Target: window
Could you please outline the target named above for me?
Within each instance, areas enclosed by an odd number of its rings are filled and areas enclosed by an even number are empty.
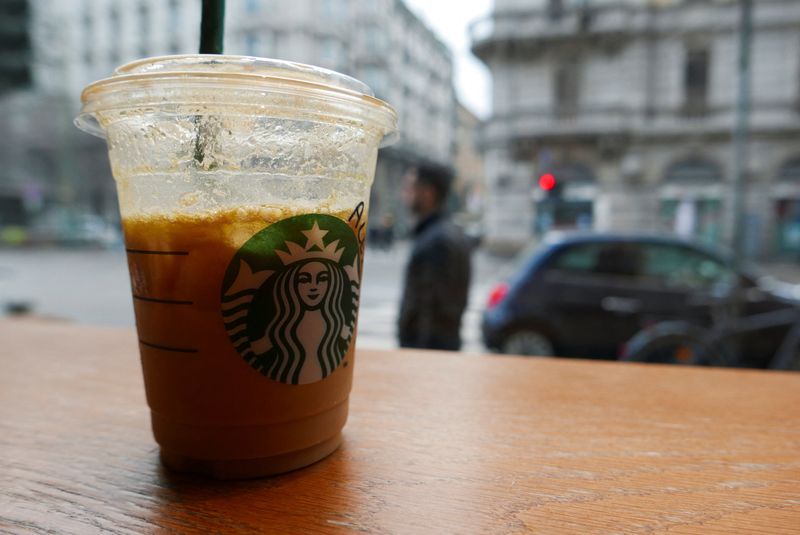
[[[548,0],[547,7],[547,14],[550,19],[556,21],[562,18],[564,11],[564,4],[563,0]]]
[[[570,247],[559,255],[548,268],[560,271],[577,272],[591,272],[596,264],[598,252],[601,247],[597,244],[589,244]]]
[[[663,228],[681,236],[692,236],[706,243],[719,243],[722,238],[722,201],[718,198],[690,198],[666,198],[661,200],[660,213]]]
[[[561,117],[567,117],[575,115],[578,109],[579,87],[578,66],[572,62],[563,62],[556,67],[554,88],[556,108],[557,115]]]
[[[259,54],[265,57],[277,57],[277,34],[271,31],[267,31],[261,35],[259,40],[260,48]]]
[[[797,111],[800,111],[800,77],[799,75],[796,80],[797,81],[795,97],[795,107]],[[797,73],[800,75],[800,65],[798,65]]]
[[[340,0],[322,0],[322,9],[321,9],[323,17],[328,20],[338,21],[343,19],[345,15],[345,7]]]
[[[684,185],[691,185],[710,184],[717,183],[723,180],[721,168],[715,162],[709,159],[705,155],[698,154],[677,161],[673,163],[666,169],[664,179],[665,181]]]
[[[342,58],[343,54],[342,45],[337,39],[331,38],[325,38],[320,43],[319,59],[323,66],[334,68],[337,68]]]
[[[696,250],[677,245],[663,244],[645,244],[643,248],[643,276],[666,287],[679,289],[696,290],[709,290],[722,286],[728,286],[734,284],[736,280],[736,274],[732,269],[713,257]]]
[[[631,283],[683,290],[707,290],[735,283],[737,276],[735,271],[717,259],[700,251],[681,245],[665,243],[599,243],[595,244],[581,244],[570,247],[555,258],[547,268],[558,272],[594,276],[625,278]]]
[[[556,257],[548,269],[564,273],[593,276],[635,278],[640,276],[643,259],[641,250],[633,244],[625,243],[591,243],[575,245],[570,247]]]
[[[244,53],[249,56],[272,57],[277,56],[277,36],[274,32],[266,31],[256,31],[252,30],[244,33],[243,40]]]
[[[138,6],[139,42],[139,55],[143,57],[147,56],[148,50],[147,44],[148,44],[150,32],[150,14],[149,7],[145,2],[141,2]]]
[[[245,51],[246,55],[253,56],[258,56],[260,52],[260,38],[254,31],[250,31],[245,34]]]
[[[119,9],[117,5],[112,5],[109,14],[111,35],[115,37],[111,40],[110,55],[110,60],[112,64],[116,66],[120,62],[121,54],[120,45],[121,39],[119,39],[121,32],[121,22]]]
[[[383,30],[376,26],[371,26],[365,30],[365,43],[367,48],[372,54],[381,55],[386,53],[388,42],[387,37]]]
[[[800,253],[800,199],[780,199],[775,202],[775,212],[776,216],[775,235],[777,239],[777,251],[782,254],[791,255],[795,257]]]
[[[170,31],[175,32],[180,28],[181,20],[181,14],[180,5],[178,0],[169,0],[168,5],[168,24]]]
[[[169,0],[168,5],[168,28],[170,37],[169,40],[169,54],[177,54],[181,53],[181,44],[179,31],[181,27],[181,14],[179,0]]]
[[[796,182],[800,182],[800,157],[794,157],[785,162],[781,167],[778,173],[778,179],[782,181]]]
[[[384,68],[376,66],[365,66],[361,72],[361,79],[372,89],[376,96],[385,98],[388,87],[388,82],[387,73]]]
[[[94,41],[93,24],[92,12],[88,9],[84,12],[83,21],[83,28],[82,30],[84,39],[83,42],[84,49],[83,54],[83,60],[86,65],[90,65],[92,63],[94,46],[93,45]]]
[[[707,108],[707,100],[709,76],[709,60],[710,56],[708,48],[691,48],[687,50],[684,71],[685,105],[685,111],[690,114],[701,114],[705,112]]]

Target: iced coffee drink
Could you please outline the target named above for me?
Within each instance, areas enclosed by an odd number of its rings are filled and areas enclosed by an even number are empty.
[[[165,464],[175,469],[204,472],[220,477],[249,477],[291,470],[323,458],[337,447],[346,418],[353,369],[370,185],[373,179],[378,146],[395,130],[395,113],[359,82],[333,72],[297,64],[229,56],[179,56],[140,61],[116,70],[115,76],[88,86],[83,95],[84,107],[78,126],[106,137],[120,202],[146,392],[155,436]]]

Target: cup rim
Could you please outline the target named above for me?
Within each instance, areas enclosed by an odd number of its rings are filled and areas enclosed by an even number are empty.
[[[348,89],[356,93],[374,96],[373,92],[367,84],[351,76],[326,68],[304,63],[273,58],[244,55],[204,54],[180,54],[148,57],[134,60],[115,68],[111,77],[132,74],[183,72],[187,73],[204,72],[215,74],[227,73],[242,74],[262,78],[280,78],[310,81],[337,88]],[[228,71],[202,67],[224,64],[230,67],[239,66],[239,71]]]
[[[279,87],[325,98],[339,99],[367,107],[368,113],[385,117],[374,121],[383,126],[385,139],[381,146],[389,145],[397,133],[397,114],[393,107],[386,102],[374,96],[368,85],[354,78],[332,70],[307,64],[269,58],[235,55],[185,54],[160,56],[138,59],[116,68],[111,76],[96,81],[85,87],[81,94],[82,109],[76,121],[77,127],[96,135],[102,135],[102,130],[97,123],[95,112],[108,109],[96,101],[107,93],[111,93],[137,83],[145,84],[157,81],[170,81],[176,84],[195,82],[205,84],[212,82],[225,82],[243,87]],[[239,65],[243,70],[216,70],[204,66],[215,64]]]

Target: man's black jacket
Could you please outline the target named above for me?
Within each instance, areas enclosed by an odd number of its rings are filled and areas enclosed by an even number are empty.
[[[399,343],[403,347],[456,350],[461,346],[460,334],[461,318],[467,304],[470,279],[470,248],[462,232],[442,214],[434,214],[418,224],[414,232],[414,242],[406,269],[404,291],[401,303],[398,325]]]

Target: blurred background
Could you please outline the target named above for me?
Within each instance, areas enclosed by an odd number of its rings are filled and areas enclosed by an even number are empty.
[[[470,0],[429,3],[423,0],[227,0],[225,53],[272,57],[328,67],[363,80],[399,112],[401,137],[396,145],[381,151],[371,203],[371,230],[360,323],[360,345],[394,347],[395,319],[411,221],[400,200],[400,180],[408,166],[428,160],[452,167],[457,178],[449,208],[476,245],[474,282],[464,327],[465,349],[484,350],[481,322],[488,296],[497,301],[497,283],[512,279],[521,262],[515,255],[531,256],[554,231],[665,234],[727,250],[725,261],[757,263],[759,273],[797,284],[800,277],[800,2],[789,0]],[[146,56],[197,52],[201,0],[3,0],[0,7],[0,112],[3,140],[0,149],[0,306],[5,313],[29,313],[104,325],[134,324],[115,190],[103,142],[78,131],[73,125],[82,88],[127,61]]]

